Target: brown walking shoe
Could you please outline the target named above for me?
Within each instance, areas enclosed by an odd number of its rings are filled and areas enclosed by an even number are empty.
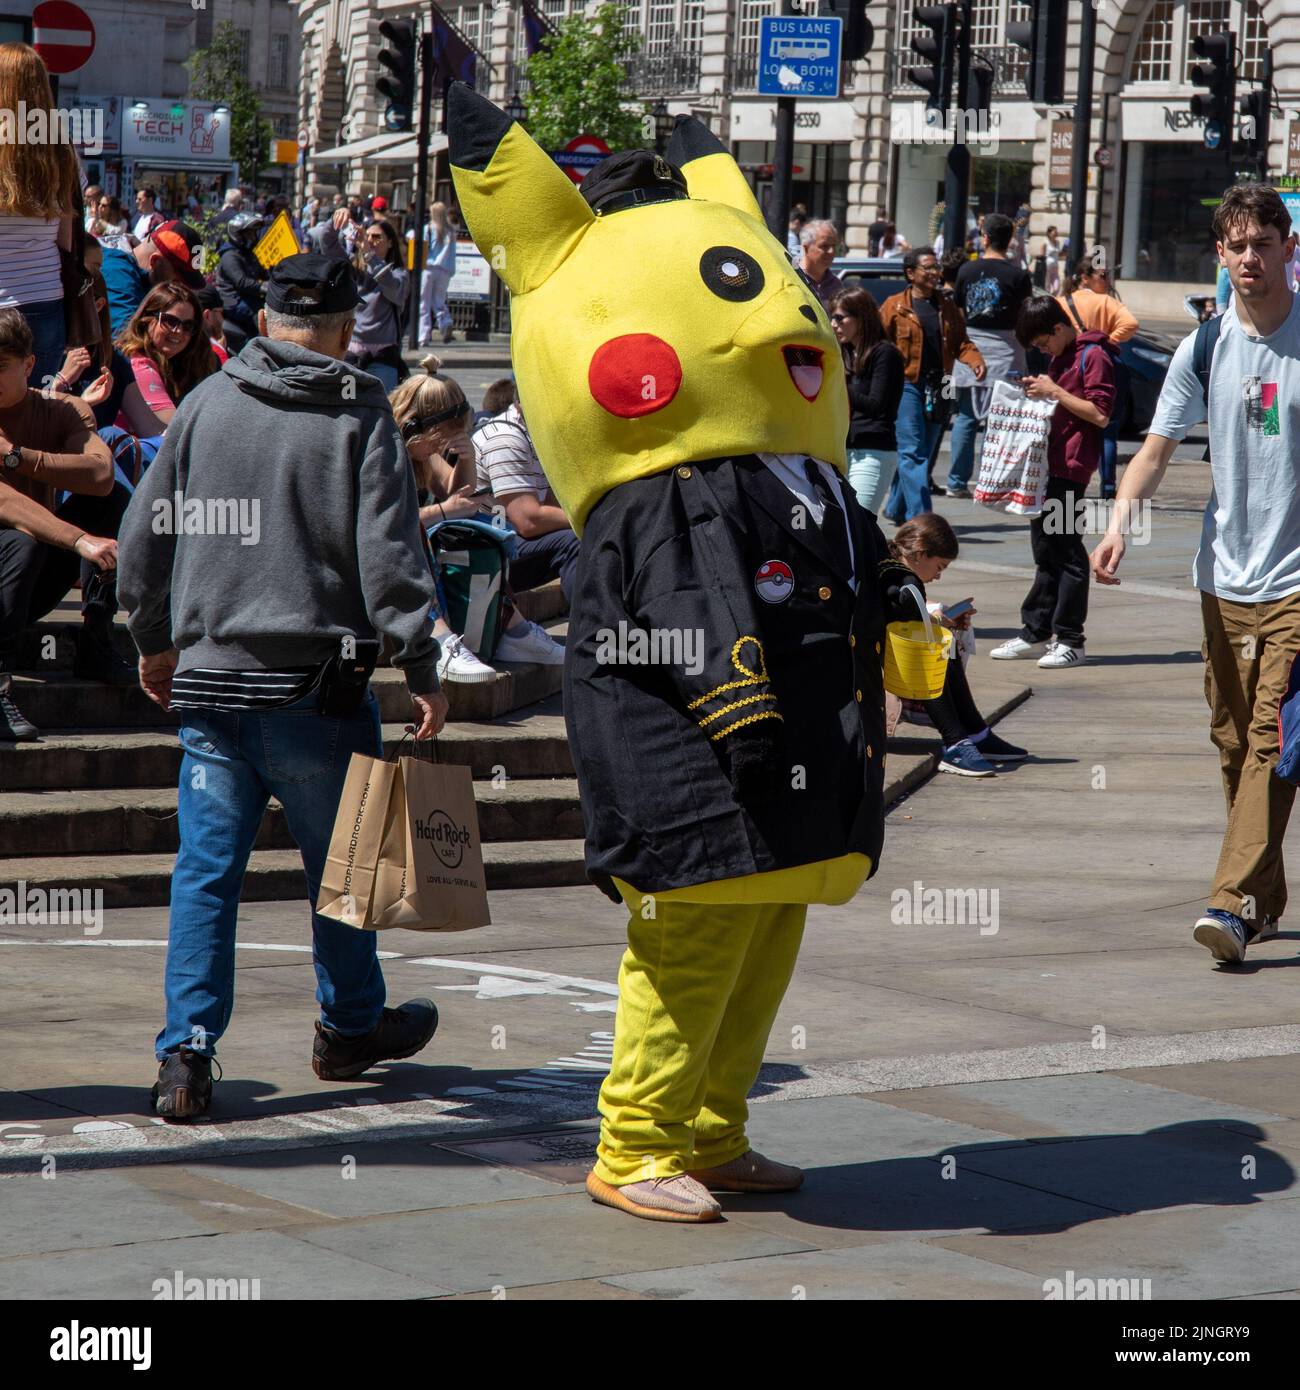
[[[802,1169],[773,1161],[751,1150],[724,1164],[705,1170],[692,1170],[689,1176],[710,1191],[739,1193],[746,1192],[772,1193],[798,1190],[805,1180]]]
[[[593,1171],[588,1174],[586,1181],[587,1191],[594,1201],[651,1220],[692,1223],[710,1222],[721,1218],[720,1204],[702,1187],[689,1176],[682,1174],[671,1177],[650,1179],[619,1186],[604,1182]]]

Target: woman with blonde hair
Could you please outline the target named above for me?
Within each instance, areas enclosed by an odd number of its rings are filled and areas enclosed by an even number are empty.
[[[457,233],[448,218],[446,205],[440,201],[431,205],[426,232],[426,263],[422,275],[420,313],[420,346],[430,346],[435,318],[444,343],[450,342],[453,335],[453,319],[447,303],[447,289],[456,266]]]
[[[32,330],[35,364],[29,381],[43,385],[58,372],[66,342],[60,251],[74,252],[74,225],[83,217],[78,164],[72,145],[55,140],[44,143],[9,140],[0,141],[0,308],[17,307]],[[22,43],[0,43],[0,111],[53,112],[54,102],[47,69],[34,48]],[[59,131],[59,123],[51,121],[52,130]]]
[[[475,496],[477,484],[474,446],[467,431],[473,412],[458,382],[440,374],[441,359],[431,354],[422,359],[419,369],[389,395],[394,417],[405,444],[420,493],[420,518],[425,530],[443,521],[464,518],[483,518],[483,507]],[[498,640],[495,659],[562,665],[565,648],[508,602],[504,630]],[[477,658],[438,612],[434,620],[434,635],[441,647],[438,668],[440,680],[468,683],[490,680],[496,672]]]

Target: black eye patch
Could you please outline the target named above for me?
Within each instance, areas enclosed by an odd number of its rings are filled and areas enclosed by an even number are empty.
[[[761,293],[765,283],[762,269],[753,257],[733,247],[720,246],[711,248],[702,255],[700,262],[700,274],[709,290],[725,300],[740,302],[751,300]]]

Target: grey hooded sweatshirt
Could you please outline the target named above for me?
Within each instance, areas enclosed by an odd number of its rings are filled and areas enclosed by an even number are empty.
[[[179,648],[178,673],[195,668],[258,670],[317,665],[338,653],[344,636],[368,639],[384,632],[397,644],[392,663],[402,669],[413,695],[436,691],[438,645],[431,635],[430,610],[435,591],[422,545],[415,482],[381,382],[363,371],[287,341],[258,337],[185,398],[169,426],[157,458],[144,474],[119,531],[119,592],[136,646],[144,656]]]

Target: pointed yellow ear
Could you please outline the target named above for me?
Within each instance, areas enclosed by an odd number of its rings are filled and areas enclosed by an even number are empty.
[[[723,203],[762,222],[762,213],[742,172],[730,154],[705,125],[693,117],[679,120],[666,148],[666,158],[683,171],[691,197]]]
[[[449,154],[454,184],[465,222],[477,246],[514,294],[522,294],[539,287],[570,254],[595,217],[571,180],[519,125],[464,83],[453,83],[448,98]]]

